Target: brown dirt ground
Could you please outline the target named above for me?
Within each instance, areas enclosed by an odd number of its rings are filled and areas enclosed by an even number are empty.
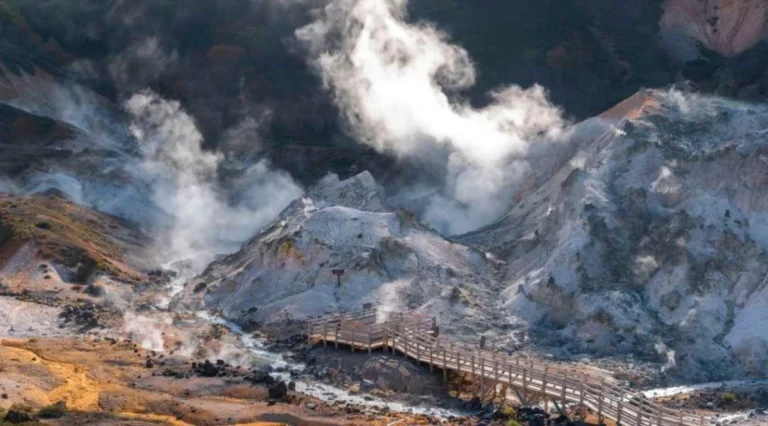
[[[0,399],[0,407],[6,409],[16,402],[36,409],[60,401],[66,402],[69,412],[67,416],[47,423],[59,425],[100,424],[138,425],[153,424],[186,425],[264,425],[279,424],[302,425],[384,425],[397,420],[405,420],[402,424],[428,424],[423,419],[394,413],[385,417],[361,414],[346,414],[343,408],[329,405],[305,396],[292,395],[292,401],[269,406],[266,388],[252,385],[232,378],[200,378],[178,379],[151,374],[162,371],[163,367],[145,368],[147,352],[126,341],[114,343],[104,339],[87,337],[83,338],[53,338],[7,339],[0,341],[0,393],[7,394],[7,399]],[[166,358],[167,365],[183,369],[189,361],[179,358]],[[307,407],[311,403],[315,405],[314,409]]]

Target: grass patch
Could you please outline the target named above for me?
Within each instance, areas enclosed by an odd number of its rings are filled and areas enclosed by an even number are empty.
[[[13,404],[12,404],[8,411],[13,411],[29,413],[31,414],[34,410],[29,406],[23,404],[15,403]]]
[[[38,415],[41,418],[48,419],[61,418],[67,414],[67,410],[66,403],[62,401],[59,401],[54,404],[45,406],[39,410]]]

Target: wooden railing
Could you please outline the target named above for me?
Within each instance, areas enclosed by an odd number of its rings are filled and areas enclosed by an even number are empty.
[[[445,380],[449,371],[470,374],[480,380],[480,388],[484,389],[486,383],[496,386],[504,385],[518,393],[518,397],[524,401],[530,394],[548,401],[580,404],[622,425],[635,426],[696,426],[709,425],[710,421],[706,418],[667,408],[646,399],[641,393],[604,378],[575,372],[539,361],[520,359],[492,351],[459,347],[443,339],[435,338],[437,327],[434,319],[412,314],[390,314],[387,321],[378,323],[376,310],[371,309],[353,314],[330,316],[308,321],[307,331],[309,344],[317,342],[340,344],[369,351],[380,348],[386,351],[399,352],[408,358],[428,364],[431,370],[435,368],[442,369]]]

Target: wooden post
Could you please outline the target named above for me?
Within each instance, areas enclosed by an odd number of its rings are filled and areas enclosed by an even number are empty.
[[[457,370],[460,374],[461,370],[461,364],[460,355],[460,351],[455,352],[455,353],[457,360]],[[451,351],[453,354],[453,348],[451,344]],[[444,352],[444,355],[445,357],[445,353]],[[444,351],[445,352],[445,348]]]
[[[404,358],[407,359],[408,355],[408,337],[407,332],[404,336]]]
[[[312,344],[312,325],[311,321],[308,321],[307,324],[307,344],[308,346]]]
[[[642,399],[640,399],[639,402],[639,407],[637,407],[638,413],[637,421],[636,426],[642,426],[643,410],[644,403]]]
[[[339,328],[340,328],[342,323],[340,321],[337,325],[336,323],[335,332],[335,349],[338,349],[338,340]]]
[[[472,362],[471,368],[473,380],[474,381],[476,380],[475,369],[475,357],[473,353],[471,360],[471,364]],[[475,396],[477,396],[477,387],[475,386],[472,387],[475,389]]]
[[[523,369],[522,375],[523,385],[523,395],[526,400],[527,400],[527,392],[528,394],[527,387],[527,370],[524,366]],[[527,401],[520,401],[524,404],[525,406]]]
[[[580,385],[580,391],[579,404],[582,405],[584,404],[584,393],[585,383],[587,379],[587,375],[585,373],[582,381]]]
[[[621,392],[619,398],[617,402],[617,412],[618,412],[616,421],[617,425],[621,425],[623,406],[622,402],[623,400],[623,392]]]
[[[561,401],[564,409],[566,406],[566,389],[567,377],[565,373],[562,374],[561,393]]]
[[[388,353],[388,347],[387,349],[388,343],[388,328],[385,323],[383,330],[383,350],[385,354]]]
[[[420,351],[421,345],[417,340],[416,342],[416,357],[417,365],[419,365],[421,364]]]
[[[433,347],[430,347],[429,350],[429,356],[430,372],[433,372],[433,366],[434,368],[433,361]]]
[[[541,392],[545,402],[545,411],[548,415],[550,413],[549,406],[549,397],[548,397],[546,392],[547,384],[547,376],[549,367],[547,366],[545,369],[544,374],[542,378],[542,385]]]
[[[371,330],[371,327],[369,325],[368,330],[368,353],[370,356],[372,352],[371,348],[372,344]]]
[[[680,412],[679,425],[682,426],[684,425],[683,418],[683,414],[684,413]]]
[[[484,358],[481,352],[480,363],[480,384],[481,400],[484,400],[485,396],[485,386],[484,379],[485,373]]]
[[[443,374],[444,382],[448,383],[447,382],[447,368],[448,370],[447,362],[446,349],[443,349]]]
[[[662,412],[659,410],[657,414],[657,426],[662,426]]]
[[[603,399],[604,385],[605,381],[604,378],[601,382],[599,395],[598,398],[598,413],[597,411],[598,419],[598,425],[602,424],[602,413]]]
[[[324,347],[327,347],[327,322],[324,322],[323,325],[323,343]]]

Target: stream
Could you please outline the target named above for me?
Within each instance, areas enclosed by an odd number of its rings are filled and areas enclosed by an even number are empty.
[[[764,387],[768,386],[768,380],[764,379],[758,380],[738,380],[715,382],[677,386],[665,388],[650,389],[642,392],[647,398],[667,397],[699,391],[721,389],[731,389],[748,390],[752,388]]]
[[[299,393],[313,397],[321,401],[329,403],[351,404],[366,407],[381,409],[387,409],[393,412],[420,414],[442,418],[453,417],[461,417],[469,414],[460,411],[434,407],[417,406],[399,402],[388,401],[370,396],[353,395],[345,390],[313,380],[299,376],[305,369],[305,364],[287,362],[282,354],[267,350],[264,341],[246,332],[238,325],[220,317],[211,315],[206,312],[201,312],[196,315],[207,321],[224,326],[237,336],[244,347],[250,351],[258,360],[263,361],[271,366],[273,371],[269,373],[275,380],[290,381],[295,381],[296,386],[295,391]],[[291,372],[298,376],[291,377]]]

